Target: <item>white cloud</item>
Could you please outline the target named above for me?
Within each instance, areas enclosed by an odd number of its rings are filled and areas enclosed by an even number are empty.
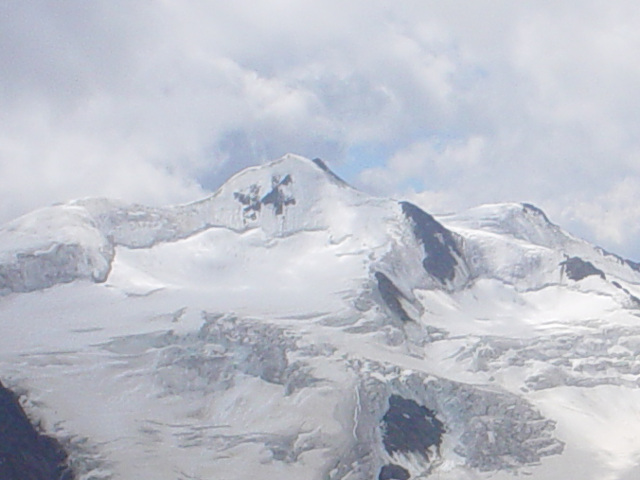
[[[110,0],[53,2],[6,0],[0,4],[0,183],[0,220],[41,205],[87,195],[105,195],[149,203],[184,201],[203,194],[240,168],[279,156],[288,151],[325,158],[340,171],[356,172],[360,161],[364,170],[348,179],[377,193],[413,196],[441,211],[495,201],[531,201],[546,209],[557,223],[569,225],[573,231],[638,259],[640,252],[632,240],[638,231],[620,225],[639,222],[640,214],[619,192],[635,198],[632,186],[640,182],[640,34],[636,28],[640,14],[632,1],[576,2],[449,1],[300,1]],[[353,156],[350,151],[383,151],[386,161]],[[596,207],[594,200],[610,209],[624,208],[624,214]]]
[[[640,216],[640,177],[628,177],[620,180],[611,189],[591,198],[567,204],[563,211],[559,212],[570,223],[576,225],[585,225],[590,228],[595,239],[603,244],[612,246],[614,251],[628,250],[632,251],[637,245],[637,239],[640,234],[640,224],[638,220]]]

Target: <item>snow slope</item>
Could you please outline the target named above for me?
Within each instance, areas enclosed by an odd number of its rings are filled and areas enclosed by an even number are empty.
[[[460,214],[435,217],[408,203],[368,196],[343,183],[320,161],[289,155],[268,164],[239,172],[210,197],[187,205],[154,208],[89,198],[40,210],[0,228],[0,380],[21,393],[28,413],[67,445],[78,479],[233,479],[256,478],[318,479],[505,479],[527,474],[532,479],[637,479],[640,442],[635,435],[640,380],[639,273],[635,265],[569,235],[533,206],[516,204],[482,206]]]

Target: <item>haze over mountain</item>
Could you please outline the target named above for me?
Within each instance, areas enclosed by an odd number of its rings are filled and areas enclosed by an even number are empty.
[[[236,174],[211,196],[186,205],[150,207],[100,199],[83,199],[38,210],[0,226],[0,380],[22,395],[23,407],[45,432],[65,445],[77,479],[229,479],[266,478],[351,480],[464,479],[506,479],[524,475],[534,479],[629,479],[638,477],[640,410],[640,266],[570,235],[532,204],[483,205],[460,213],[435,217],[409,202],[369,196],[344,183],[322,161],[290,155]]]

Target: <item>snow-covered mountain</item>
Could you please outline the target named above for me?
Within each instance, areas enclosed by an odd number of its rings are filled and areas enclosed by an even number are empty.
[[[155,209],[100,199],[85,199],[36,211],[0,227],[0,381],[20,394],[23,407],[45,432],[63,442],[78,479],[152,479],[157,480],[279,478],[307,480],[508,479],[522,474],[534,479],[636,479],[640,474],[640,320],[640,267],[567,234],[534,206],[523,204],[486,205],[459,214],[434,217],[411,203],[371,197],[346,185],[320,161],[289,155],[276,161],[239,172],[209,198],[186,205]]]

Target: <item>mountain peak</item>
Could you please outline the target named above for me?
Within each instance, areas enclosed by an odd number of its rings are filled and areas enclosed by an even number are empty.
[[[329,169],[321,159],[310,160],[298,155],[288,154],[280,158],[260,166],[250,167],[239,172],[222,185],[212,196],[196,204],[201,207],[210,224],[224,226],[239,231],[260,227],[269,235],[284,236],[303,230],[314,230],[325,228],[331,220],[326,217],[336,202],[350,204],[355,197],[359,199],[367,196],[350,187]]]
[[[247,177],[256,177],[272,175],[288,176],[292,177],[296,176],[316,182],[323,182],[328,180],[333,183],[337,183],[347,187],[349,185],[338,177],[327,165],[324,161],[319,158],[311,159],[293,153],[289,153],[279,158],[260,165],[249,167],[240,171],[227,180],[221,189],[228,184],[234,184],[240,179]]]
[[[442,217],[442,221],[447,225],[493,232],[502,235],[509,235],[517,239],[538,245],[551,246],[558,245],[564,241],[568,235],[557,226],[551,222],[543,210],[529,203],[498,203],[483,205],[455,214]]]

